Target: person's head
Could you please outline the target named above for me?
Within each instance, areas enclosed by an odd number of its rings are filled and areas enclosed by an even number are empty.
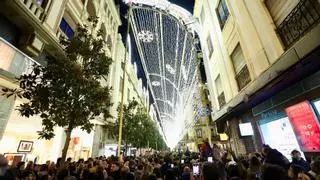
[[[273,149],[268,145],[264,144],[262,147],[262,154],[265,156],[269,155],[267,154]]]
[[[62,162],[62,158],[61,157],[57,158],[57,160],[56,165],[59,166],[60,166],[60,165]]]
[[[48,165],[49,167],[50,163],[50,160],[48,160],[47,162],[46,160],[46,165]]]
[[[291,165],[288,171],[288,176],[293,179],[298,179],[299,174],[302,173],[303,173],[303,167],[301,167],[297,165]]]
[[[317,174],[318,175],[320,175],[320,157],[318,157],[314,159],[311,163],[311,170]]]
[[[151,164],[147,164],[149,165],[146,165],[145,170],[145,174],[151,175],[153,171],[153,166]]]
[[[67,162],[71,162],[72,158],[70,157],[68,157],[67,160]]]
[[[0,154],[0,176],[3,176],[6,172],[8,168],[8,161],[4,156]]]
[[[26,166],[26,170],[33,170],[34,168],[34,163],[31,161],[29,161]]]
[[[215,179],[220,180],[218,179],[222,178],[222,176],[220,172],[219,168],[217,164],[211,163],[206,162],[206,163],[203,164],[202,170],[202,174],[203,180],[211,180]]]
[[[22,162],[18,162],[16,166],[18,168],[16,169],[23,170],[24,170],[25,166],[25,162],[21,161]]]
[[[255,156],[253,156],[250,158],[249,167],[252,169],[259,169],[261,165],[261,163],[259,159]]]
[[[271,180],[275,179],[280,180],[285,180],[286,178],[286,173],[284,169],[280,166],[271,164],[264,164],[261,169],[261,179],[264,180]]]
[[[292,158],[298,160],[298,162],[301,158],[301,153],[297,150],[293,150],[291,153]]]
[[[24,171],[21,175],[21,179],[26,180],[35,180],[35,178],[32,173],[31,171]]]
[[[123,166],[121,169],[121,173],[122,173],[126,174],[130,172],[130,170],[128,166]]]
[[[120,168],[120,166],[118,162],[113,162],[111,165],[111,169],[110,170],[111,172],[115,172],[119,170]]]
[[[44,164],[42,164],[39,169],[39,171],[48,171],[48,165]]]
[[[141,171],[143,171],[144,168],[142,164],[138,164],[137,169]]]
[[[185,166],[183,171],[187,173],[191,172],[191,169],[187,166]]]

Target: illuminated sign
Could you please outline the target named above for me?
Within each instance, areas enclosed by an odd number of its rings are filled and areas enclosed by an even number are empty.
[[[239,127],[241,136],[249,136],[254,135],[254,134],[251,123],[249,122],[250,123],[245,123],[239,124]]]
[[[306,152],[311,152],[320,151],[320,128],[315,115],[308,101],[304,101],[304,102],[297,104],[286,109],[287,114],[289,118],[295,132],[297,138],[302,150]]]
[[[259,124],[260,124],[259,128],[262,135],[264,144],[268,144],[271,147],[278,150],[280,152],[286,157],[290,160],[291,158],[291,151],[295,149],[301,152],[298,141],[297,140],[294,132],[289,120],[288,117],[284,117],[270,121],[263,122],[262,120]],[[302,155],[304,157],[303,152]]]

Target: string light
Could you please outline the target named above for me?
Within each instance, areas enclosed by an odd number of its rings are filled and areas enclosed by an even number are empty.
[[[162,124],[168,145],[172,148],[180,140],[181,134],[185,133],[185,125],[188,118],[193,118],[185,114],[187,106],[190,106],[192,112],[192,103],[188,103],[192,96],[194,91],[197,87],[195,84],[195,78],[197,67],[196,53],[193,41],[193,35],[183,26],[179,20],[166,12],[156,10],[151,8],[133,6],[131,19],[133,30],[138,48],[147,78],[151,84],[150,90],[154,96],[156,109],[160,115],[160,123]]]

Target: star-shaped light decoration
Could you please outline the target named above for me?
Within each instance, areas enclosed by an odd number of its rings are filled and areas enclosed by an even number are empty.
[[[151,83],[153,87],[154,85],[156,87],[161,85],[159,81],[154,81]]]
[[[175,70],[176,69],[172,68],[170,64],[166,64],[166,68],[169,73],[173,75],[175,74]]]
[[[149,43],[153,41],[154,37],[153,33],[147,30],[145,31],[143,30],[139,32],[138,35],[138,39],[142,41],[142,42]]]

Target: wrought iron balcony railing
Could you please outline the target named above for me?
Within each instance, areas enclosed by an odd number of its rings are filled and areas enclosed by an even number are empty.
[[[236,76],[236,80],[239,88],[239,90],[243,89],[251,80],[249,71],[247,66],[245,65],[241,70]]]
[[[286,49],[288,48],[301,38],[304,35],[320,22],[320,5],[318,0],[301,0],[297,5],[284,20],[277,28],[277,31],[280,37],[281,38]]]
[[[10,78],[20,77],[23,74],[27,74],[31,72],[34,64],[38,64],[38,63],[20,51],[4,40],[4,39],[0,38],[0,74],[4,75]]]

